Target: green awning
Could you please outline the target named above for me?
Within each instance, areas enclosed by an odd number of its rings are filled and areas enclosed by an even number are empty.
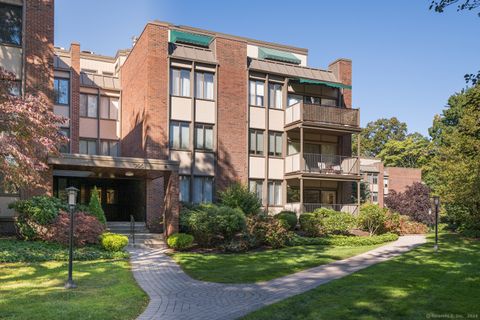
[[[208,47],[213,38],[212,36],[191,33],[177,30],[171,30],[170,33],[170,42],[175,43],[180,42],[178,43],[183,43],[195,45],[204,47]]]
[[[301,84],[307,84],[320,85],[324,85],[335,88],[349,89],[353,89],[351,85],[344,85],[346,84],[332,82],[319,80],[315,80],[303,78],[298,78],[300,79],[291,79]]]
[[[278,61],[299,64],[301,63],[301,60],[291,53],[273,49],[261,47],[258,50],[258,57],[261,59],[265,59]]]

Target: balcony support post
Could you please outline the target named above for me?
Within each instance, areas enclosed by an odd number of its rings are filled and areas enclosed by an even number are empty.
[[[357,182],[357,197],[358,211],[360,208],[361,201],[360,194],[361,196],[360,187],[361,183],[359,179]]]
[[[300,177],[300,210],[301,212],[299,213],[304,213],[305,210],[304,205],[303,188],[304,190],[304,181],[302,177]]]
[[[304,128],[302,127],[300,127],[300,171],[303,172],[305,171],[305,167],[304,150]]]

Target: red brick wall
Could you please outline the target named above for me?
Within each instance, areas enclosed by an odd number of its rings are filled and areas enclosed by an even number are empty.
[[[411,185],[415,182],[421,182],[421,169],[412,168],[390,167],[385,168],[388,173],[389,177],[389,191],[393,190],[397,192],[404,192],[407,186]]]
[[[168,31],[166,27],[153,24],[148,24],[128,57],[121,70],[122,100],[122,141],[121,154],[124,156],[168,159],[168,94],[168,63],[167,59],[168,53]]]
[[[348,59],[338,59],[330,64],[328,69],[334,73],[338,80],[342,83],[346,85],[352,85],[352,61]],[[348,108],[352,108],[352,89],[343,89],[343,101],[344,105]]]
[[[378,203],[380,207],[383,207],[384,205],[384,167],[383,162],[380,162],[373,164],[379,170],[378,181]]]
[[[26,0],[25,5],[25,27],[24,31],[25,55],[25,92],[41,96],[51,103],[53,102],[53,63],[54,51],[53,47],[54,33],[54,0]]]
[[[162,215],[164,211],[164,177],[163,177],[152,180],[150,179],[146,180],[146,224],[150,231],[155,232],[162,232],[162,227],[161,223],[162,219]]]
[[[179,231],[179,217],[180,213],[179,200],[179,177],[177,172],[172,172],[167,176],[165,177],[166,181],[164,203],[164,232],[166,237],[170,236],[170,235]]]
[[[71,64],[71,98],[70,133],[70,137],[71,153],[79,153],[79,125],[80,83],[80,44],[76,43],[72,43],[70,48]]]
[[[216,181],[217,189],[220,190],[224,188],[234,181],[240,181],[246,184],[248,177],[247,161],[248,153],[247,144],[248,132],[247,116],[248,112],[247,107],[248,84],[247,71],[247,47],[245,42],[238,41],[217,37],[215,41],[215,47],[217,60],[219,64],[217,77],[218,81],[218,90],[217,113],[218,150],[216,172]]]

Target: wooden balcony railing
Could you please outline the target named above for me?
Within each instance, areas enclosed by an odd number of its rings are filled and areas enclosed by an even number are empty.
[[[304,153],[304,167],[302,168],[301,158],[300,154],[296,154],[285,157],[285,173],[296,172],[326,174],[349,175],[359,175],[359,163],[358,158],[336,155],[329,155],[310,153]]]
[[[305,121],[332,124],[345,126],[358,127],[360,126],[359,111],[358,109],[352,109],[328,106],[324,106],[300,102],[288,107],[287,106],[285,123],[287,124],[297,121]]]

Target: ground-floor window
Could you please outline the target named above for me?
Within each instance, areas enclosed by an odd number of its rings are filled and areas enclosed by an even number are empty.
[[[278,206],[282,205],[282,181],[278,180],[273,180],[275,181],[269,181],[268,184],[268,201],[269,205]]]
[[[193,200],[194,203],[211,202],[213,201],[213,178],[211,177],[202,177],[196,176],[198,177],[194,177],[194,181]]]
[[[182,202],[190,202],[190,177],[188,176],[179,176],[180,184],[180,189],[179,200]]]
[[[263,196],[263,180],[250,180],[249,183],[249,187],[250,191],[255,193],[260,200],[262,200]]]

